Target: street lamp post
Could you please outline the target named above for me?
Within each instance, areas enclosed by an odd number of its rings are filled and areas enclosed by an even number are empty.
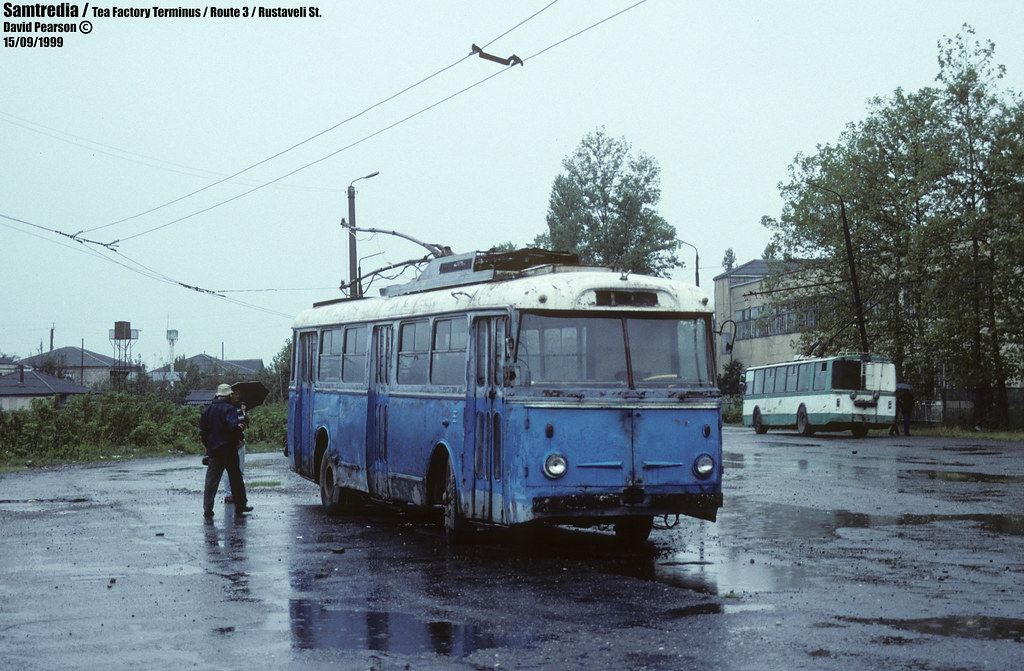
[[[676,242],[681,244],[686,245],[694,249],[695,253],[695,283],[699,288],[699,253],[696,247],[692,244],[681,240],[676,237]]]
[[[347,190],[348,202],[348,219],[347,226],[349,229],[349,294],[350,298],[362,298],[361,288],[358,280],[357,267],[355,205],[355,190],[353,185],[357,181],[374,177],[378,175],[380,171],[376,171],[362,177],[357,178],[350,183]]]

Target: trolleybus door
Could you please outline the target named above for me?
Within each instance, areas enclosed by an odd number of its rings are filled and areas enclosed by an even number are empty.
[[[293,422],[294,434],[291,438],[292,448],[293,469],[298,473],[316,476],[313,472],[313,454],[311,429],[314,405],[314,385],[317,344],[317,334],[313,332],[299,333],[298,340],[296,374],[296,398],[293,402]]]
[[[502,316],[476,318],[473,324],[474,360],[471,368],[473,379],[470,387],[472,395],[470,405],[473,409],[472,440],[466,443],[473,448],[473,518],[500,523],[505,522],[504,507],[504,480],[502,447],[504,443],[503,420],[503,376],[505,345],[506,318]]]
[[[391,364],[393,344],[393,331],[391,325],[374,326],[371,365],[371,381],[369,388],[366,446],[367,450],[367,483],[368,491],[371,495],[388,498],[388,456],[389,392],[391,381]]]

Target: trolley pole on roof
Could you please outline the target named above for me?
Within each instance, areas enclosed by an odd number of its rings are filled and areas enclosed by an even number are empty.
[[[355,194],[354,183],[359,180],[372,178],[378,175],[379,170],[362,177],[357,178],[350,183],[347,190],[348,202],[348,223],[342,222],[349,230],[349,298],[361,298],[362,294],[358,276],[356,244]]]

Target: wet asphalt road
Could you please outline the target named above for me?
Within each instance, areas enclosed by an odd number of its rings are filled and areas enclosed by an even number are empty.
[[[316,486],[290,473],[281,454],[248,455],[246,475],[255,512],[239,521],[220,503],[212,524],[201,519],[202,468],[197,457],[97,464],[0,475],[0,668],[20,669],[328,669],[1019,669],[1024,648],[1024,446],[1018,443],[872,436],[862,441],[841,435],[809,437],[726,428],[725,505],[716,524],[684,519],[676,528],[657,531],[640,551],[625,551],[605,532],[555,529],[529,534],[484,531],[470,548],[446,549],[439,527],[423,516],[373,508],[356,518],[332,519],[320,511]]]

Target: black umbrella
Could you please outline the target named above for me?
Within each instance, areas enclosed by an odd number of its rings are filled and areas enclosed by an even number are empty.
[[[237,382],[231,385],[232,390],[238,393],[241,402],[245,404],[246,409],[252,409],[262,404],[268,394],[268,390],[263,383],[256,381],[245,381],[241,382]]]

